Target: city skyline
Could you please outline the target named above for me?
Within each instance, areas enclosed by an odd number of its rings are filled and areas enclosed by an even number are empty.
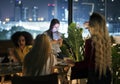
[[[39,7],[38,8],[38,16],[41,17],[46,17],[48,14],[48,10],[47,12],[48,8],[48,3],[49,3],[53,4],[54,2],[54,0],[43,0],[45,1],[39,0],[21,0],[23,4],[23,7],[27,7],[27,8],[31,9],[35,6]],[[16,0],[1,0],[0,7],[0,20],[5,20],[5,18],[13,18],[14,16],[14,1]]]
[[[68,14],[71,15],[68,13],[69,9],[68,5],[68,0],[43,0],[45,1],[39,0],[20,0],[23,1],[23,5],[18,3],[16,3],[15,9],[14,8],[15,2],[13,1],[19,1],[17,0],[0,0],[1,1],[0,6],[0,32],[4,39],[7,38],[7,34],[9,37],[9,33],[11,33],[13,25],[14,26],[18,26],[22,27],[28,31],[32,30],[32,34],[34,29],[36,32],[36,30],[43,31],[49,27],[49,22],[52,18],[56,18],[59,19],[62,25],[60,30],[63,32],[67,32],[68,22]],[[86,21],[88,21],[89,17],[92,12],[98,12],[102,14],[106,17],[107,25],[108,28],[111,35],[120,35],[120,15],[120,11],[115,9],[119,8],[120,1],[116,0],[74,0],[73,5],[72,4],[73,9],[71,13],[73,13],[72,17],[72,21],[76,22],[82,29],[83,27],[83,23]],[[27,7],[28,9],[25,10],[20,10],[22,9],[26,9],[21,7]],[[33,9],[31,8],[35,6],[39,8],[36,9],[36,8]],[[13,19],[6,19],[5,21],[5,18],[12,18],[13,16]],[[48,5],[48,3],[52,4],[53,5]],[[29,9],[31,10],[31,12],[28,11],[28,10]],[[31,17],[29,17],[29,14],[31,14]],[[85,31],[85,35],[87,31]],[[15,11],[15,13],[14,14],[14,9]],[[44,19],[40,18],[43,17]],[[19,28],[18,28],[18,29],[22,30]],[[11,30],[11,31],[7,31],[10,30]],[[37,11],[38,9],[38,13]],[[46,18],[48,19],[45,19]]]

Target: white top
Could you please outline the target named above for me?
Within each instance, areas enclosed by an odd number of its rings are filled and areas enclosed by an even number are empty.
[[[54,54],[56,55],[56,54],[61,52],[60,46],[59,43],[55,43],[57,44],[52,44],[52,49]],[[57,33],[53,33],[53,39],[56,40],[60,39],[61,37],[61,33],[59,32],[55,32]],[[50,42],[52,40],[48,34],[47,33],[48,32],[44,32],[44,34],[47,34],[49,36]]]
[[[45,75],[53,73],[52,70],[55,65],[57,65],[57,57],[56,59],[55,55],[50,55],[52,56],[48,58],[46,66],[45,64],[44,67],[42,71],[41,75]]]
[[[48,59],[46,64],[45,64],[41,73],[39,73],[39,70],[36,70],[36,72],[34,76],[42,75],[46,75],[54,73],[53,72],[53,68],[56,64],[57,66],[58,61],[57,63],[57,58],[52,54]]]

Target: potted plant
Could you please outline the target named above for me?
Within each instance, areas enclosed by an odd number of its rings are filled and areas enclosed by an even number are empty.
[[[113,77],[113,84],[120,84],[120,52],[119,54],[120,50],[120,44],[116,44],[115,46],[112,46],[112,63]]]
[[[63,35],[63,45],[61,49],[62,49],[63,53],[67,55],[76,61],[80,61],[83,60],[83,55],[84,45],[84,41],[82,36],[83,30],[82,28],[78,27],[76,23],[71,23],[68,27],[68,38],[65,38]]]

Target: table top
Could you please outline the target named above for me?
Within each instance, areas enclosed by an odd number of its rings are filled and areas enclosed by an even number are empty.
[[[18,63],[0,63],[0,76],[13,74],[17,73],[22,72],[22,66]]]

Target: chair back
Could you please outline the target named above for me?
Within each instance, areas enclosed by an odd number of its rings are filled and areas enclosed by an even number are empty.
[[[11,80],[12,82],[12,84],[58,84],[58,74],[48,74],[50,75],[38,76],[21,76],[23,77],[17,76],[13,76]]]

